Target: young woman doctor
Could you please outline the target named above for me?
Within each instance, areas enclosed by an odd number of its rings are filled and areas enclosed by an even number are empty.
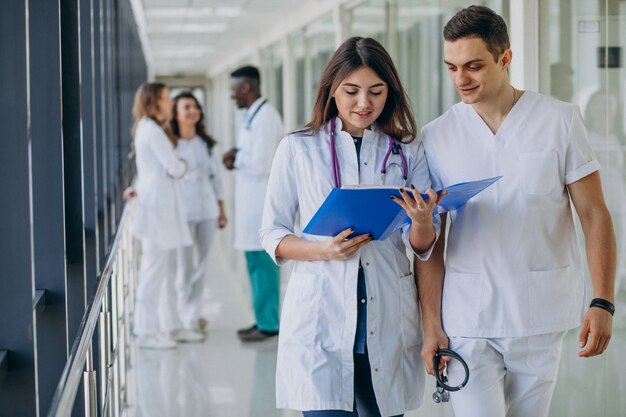
[[[144,83],[138,88],[132,112],[135,122],[133,144],[136,155],[137,178],[136,191],[130,188],[125,191],[125,198],[137,196],[137,207],[133,221],[132,230],[135,237],[141,240],[142,252],[134,314],[134,333],[138,336],[140,348],[168,349],[176,347],[176,340],[183,341],[186,336],[176,308],[176,300],[173,296],[176,268],[176,248],[192,244],[185,217],[184,206],[180,193],[178,181],[187,171],[187,163],[176,155],[174,149],[176,138],[163,129],[170,117],[172,105],[167,87],[160,83]]]
[[[221,171],[221,153],[217,149],[215,140],[207,134],[204,124],[204,113],[196,97],[189,91],[179,93],[174,99],[173,114],[171,122],[172,132],[178,139],[176,152],[180,157],[188,162],[189,171],[180,181],[181,192],[186,205],[186,216],[194,245],[177,248],[177,264],[176,291],[180,316],[186,327],[196,332],[206,332],[207,320],[202,314],[202,301],[206,268],[206,262],[217,228],[223,229],[227,223],[224,206],[224,194]],[[194,262],[194,251],[197,256]]]
[[[430,187],[428,171],[421,145],[415,141],[415,121],[391,58],[381,45],[373,39],[356,37],[348,40],[335,52],[322,75],[311,121],[305,128],[289,135],[280,142],[271,171],[260,233],[263,246],[278,265],[292,259],[295,263],[283,302],[277,366],[277,407],[301,410],[305,416],[397,416],[420,405],[423,392],[423,369],[420,357],[421,339],[417,292],[406,248],[422,259],[427,259],[438,232],[438,222],[432,217],[438,197]],[[343,184],[380,184],[384,184],[410,187],[397,202],[406,210],[412,222],[383,241],[373,241],[368,234],[353,236],[350,228],[331,238],[295,233],[296,213],[305,226],[332,189]],[[416,190],[428,191],[429,197],[425,202]]]

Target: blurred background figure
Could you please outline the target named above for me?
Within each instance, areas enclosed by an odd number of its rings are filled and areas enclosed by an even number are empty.
[[[569,65],[559,62],[550,65],[550,94],[557,99],[567,102],[571,102],[574,94],[574,71]]]
[[[238,337],[245,342],[253,342],[265,340],[278,334],[280,278],[279,270],[270,257],[262,248],[259,235],[265,198],[270,171],[275,150],[283,134],[283,126],[280,114],[265,98],[261,97],[259,69],[252,66],[244,66],[231,73],[231,97],[239,109],[247,109],[238,127],[236,146],[224,154],[223,161],[226,168],[235,172],[235,237],[234,244],[235,248],[244,251],[251,288],[252,301],[256,322],[250,327],[238,330]]]
[[[177,181],[187,173],[187,163],[176,155],[174,148],[177,139],[164,127],[171,117],[172,104],[167,87],[161,83],[143,83],[137,91],[132,112],[135,122],[133,131],[137,173],[136,192],[131,188],[126,190],[124,197],[128,198],[133,196],[137,197],[137,207],[132,228],[134,237],[140,239],[142,253],[136,293],[136,303],[134,313],[134,334],[139,337],[139,347],[161,349],[175,348],[177,339],[183,341],[188,337],[178,316],[174,294],[174,279],[176,271],[176,249],[192,244],[185,217],[184,206]]]
[[[617,95],[601,88],[590,96],[585,111],[585,123],[588,130],[589,140],[598,160],[601,165],[601,174],[605,190],[606,203],[612,215],[616,236],[618,254],[624,254],[624,244],[626,240],[626,180],[624,172],[625,168],[625,139],[621,104]],[[616,299],[623,299],[617,295],[621,291],[625,291],[623,287],[626,283],[626,258],[618,255],[616,274]],[[625,324],[618,317],[626,317],[624,309],[616,310],[615,325]]]
[[[176,287],[179,314],[185,327],[195,332],[197,337],[202,335],[196,332],[206,332],[207,320],[202,314],[202,300],[205,280],[206,262],[217,228],[223,229],[227,223],[224,207],[224,196],[222,178],[221,155],[217,148],[215,140],[207,134],[204,123],[204,112],[197,98],[189,91],[179,93],[174,99],[173,114],[171,122],[172,132],[178,138],[176,153],[188,163],[188,172],[180,181],[181,191],[186,209],[185,213],[193,243],[189,246],[179,247],[177,251],[177,264]]]

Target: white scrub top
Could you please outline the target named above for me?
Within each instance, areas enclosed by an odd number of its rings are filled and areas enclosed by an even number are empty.
[[[185,216],[185,206],[181,196],[178,181],[186,172],[186,164],[177,157],[172,144],[163,130],[154,120],[145,117],[140,119],[135,130],[134,144],[136,155],[137,181],[136,185],[137,195],[137,209],[134,216],[132,230],[134,236],[140,239],[149,241],[162,249],[172,249],[191,244],[191,238]]]
[[[494,135],[471,105],[459,103],[423,128],[422,137],[433,183],[436,187],[501,175],[501,179],[471,200],[462,208],[449,214],[450,226],[446,252],[446,270],[442,303],[443,326],[448,336],[483,337],[520,337],[566,330],[579,325],[584,311],[584,280],[568,192],[566,186],[598,170],[599,165],[589,144],[578,107],[526,90]]]
[[[219,209],[218,200],[223,200],[222,168],[221,153],[215,144],[210,155],[206,142],[198,136],[189,140],[179,139],[175,152],[188,163],[188,172],[180,181],[181,192],[186,206],[186,220],[194,222],[209,219],[217,219],[219,215]]]
[[[367,291],[367,346],[372,372],[372,383],[381,412],[386,416],[401,414],[420,405],[423,396],[424,374],[420,353],[422,338],[416,287],[407,254],[409,230],[408,226],[383,241],[371,241],[349,260],[313,261],[296,261],[287,287],[282,309],[277,362],[277,407],[301,410],[352,410],[354,397],[354,375],[353,350],[357,318],[357,283],[359,260],[364,268]],[[294,133],[283,139],[277,150],[270,177],[260,233],[263,247],[279,265],[285,261],[275,256],[276,247],[285,236],[293,234],[298,211],[301,225],[306,225],[333,188],[328,130],[328,126],[317,134]],[[380,166],[388,148],[388,136],[369,129],[364,132],[360,153],[360,175],[355,146],[352,137],[341,129],[341,121],[337,119],[336,149],[343,184],[380,184]],[[431,186],[421,144],[415,142],[401,146],[408,160],[409,175],[408,183],[424,191]],[[387,174],[387,184],[404,185],[401,168],[391,167]],[[301,239],[317,241],[329,238],[302,234]],[[400,163],[400,156],[391,154],[388,163]],[[426,260],[430,251],[421,257]]]
[[[238,129],[237,142],[238,150],[235,161],[235,189],[234,204],[235,208],[234,225],[234,245],[236,249],[247,251],[255,251],[262,250],[258,232],[261,225],[263,206],[270,171],[275,150],[284,133],[281,117],[275,108],[264,98],[259,98],[247,110]]]

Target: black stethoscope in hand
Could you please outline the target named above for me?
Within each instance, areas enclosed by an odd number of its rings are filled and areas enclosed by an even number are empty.
[[[432,396],[435,403],[449,402],[450,392],[458,391],[466,385],[469,379],[470,372],[467,364],[459,354],[449,349],[439,349],[434,356],[433,363],[436,380],[436,390]],[[465,376],[463,382],[457,386],[449,386],[447,376],[442,373],[440,375],[439,371],[440,358],[443,356],[448,356],[460,362],[464,368]]]

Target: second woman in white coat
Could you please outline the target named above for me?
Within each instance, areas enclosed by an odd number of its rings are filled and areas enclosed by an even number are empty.
[[[125,197],[137,195],[137,206],[132,225],[133,236],[141,240],[142,252],[134,314],[134,334],[138,337],[140,347],[160,349],[175,348],[177,340],[185,340],[187,336],[179,319],[176,307],[176,300],[171,295],[174,291],[174,278],[176,270],[176,249],[192,243],[184,215],[184,205],[180,193],[178,181],[187,171],[187,163],[174,153],[175,138],[163,129],[171,115],[171,102],[168,89],[162,83],[144,83],[138,89],[133,107],[134,127],[133,144],[136,156],[137,179],[136,192],[131,188],[125,192]]]
[[[278,147],[270,176],[260,235],[264,248],[278,264],[291,260],[295,261],[283,304],[277,366],[277,407],[301,410],[305,416],[397,416],[420,405],[423,393],[423,369],[420,356],[421,341],[420,320],[416,288],[407,249],[423,259],[427,258],[438,233],[438,225],[432,214],[439,199],[430,188],[428,170],[421,145],[415,140],[416,126],[405,93],[390,57],[381,45],[373,39],[356,37],[348,40],[334,53],[321,78],[312,121],[303,129],[284,138]],[[299,211],[300,224],[306,225],[333,187],[341,186],[334,179],[330,136],[333,132],[341,184],[380,184],[383,161],[390,148],[389,136],[398,139],[403,152],[392,151],[387,162],[386,184],[414,187],[396,202],[404,207],[413,222],[382,241],[372,241],[369,235],[352,236],[350,228],[331,238],[296,233],[294,225]],[[406,159],[408,179],[403,178],[402,156]],[[429,200],[423,201],[418,191],[428,190]]]
[[[207,320],[202,314],[202,301],[207,260],[216,229],[225,227],[227,223],[224,207],[221,168],[221,153],[217,151],[215,141],[206,132],[204,124],[204,113],[196,97],[190,92],[181,92],[174,98],[173,115],[171,123],[172,131],[178,138],[176,152],[183,159],[187,161],[189,168],[187,175],[180,181],[181,192],[186,205],[186,217],[193,242],[191,246],[180,247],[177,251],[178,270],[176,280],[176,291],[180,316],[185,326],[197,332],[206,330]]]

